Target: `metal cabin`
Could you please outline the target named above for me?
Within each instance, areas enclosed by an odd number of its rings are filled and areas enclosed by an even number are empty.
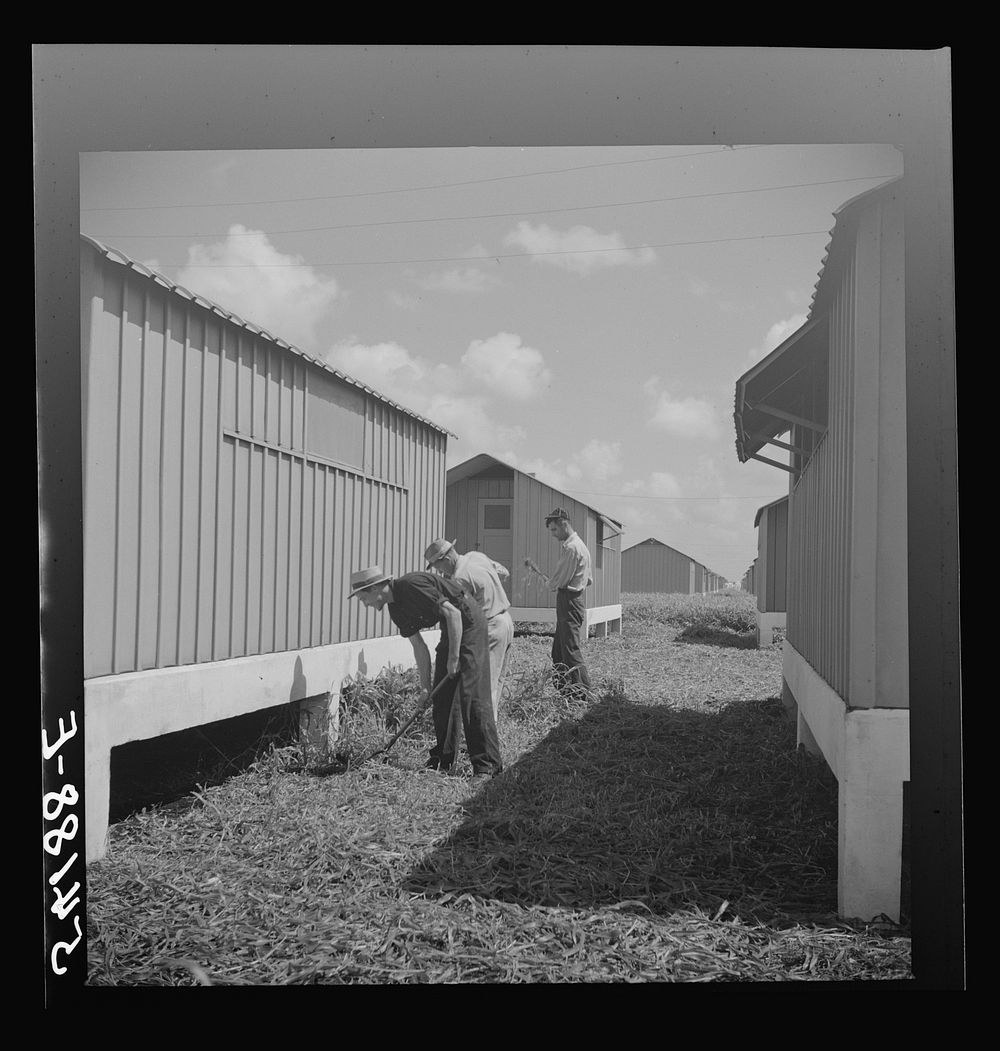
[[[757,559],[752,563],[748,568],[741,580],[741,589],[746,592],[752,595],[756,596],[756,575]]]
[[[906,357],[904,313],[904,254],[901,187],[898,178],[850,200],[835,213],[835,222],[806,323],[736,382],[735,420],[739,460],[759,459],[789,471],[786,636],[783,655],[783,694],[797,715],[798,742],[824,757],[839,781],[839,911],[843,916],[867,919],[882,914],[899,919],[904,782],[909,780],[909,665],[908,632]],[[759,454],[768,442],[792,453],[787,466]]]
[[[480,454],[447,470],[446,535],[455,541],[459,551],[482,550],[510,570],[511,614],[516,622],[555,623],[556,597],[524,563],[530,557],[547,576],[555,569],[561,547],[549,533],[544,520],[546,514],[558,505],[568,510],[574,528],[591,553],[593,584],[585,592],[588,628],[596,624],[601,635],[621,631],[621,545],[622,524],[590,506],[489,455]]]
[[[299,700],[307,728],[324,739],[335,718],[341,682],[348,673],[376,674],[388,663],[412,664],[411,645],[392,631],[389,617],[347,600],[351,570],[378,561],[391,574],[419,568],[426,540],[444,529],[446,431],[209,301],[177,286],[119,252],[84,236],[81,242],[81,340],[83,385],[85,710],[87,859],[103,857],[108,821],[111,749],[123,744]]]
[[[774,646],[774,629],[786,629],[786,619],[788,512],[787,495],[762,507],[755,514],[754,525],[758,532],[758,557],[755,563],[761,573],[756,587],[757,609],[757,648]]]
[[[688,556],[652,537],[621,551],[621,591],[628,593],[670,593],[695,594],[699,578],[699,564]]]

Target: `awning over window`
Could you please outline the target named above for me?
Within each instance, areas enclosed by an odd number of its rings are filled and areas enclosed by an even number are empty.
[[[816,369],[825,368],[826,342],[826,327],[815,320],[807,322],[736,381],[734,421],[736,429],[736,446],[739,460],[761,459],[769,463],[774,462],[759,455],[761,449],[771,442],[788,449],[788,444],[774,441],[795,424],[817,432],[825,431],[825,421],[811,418],[807,407],[810,403]]]
[[[622,524],[600,513],[598,515],[600,521],[603,525],[602,542],[606,541],[615,536],[620,536],[623,531]]]

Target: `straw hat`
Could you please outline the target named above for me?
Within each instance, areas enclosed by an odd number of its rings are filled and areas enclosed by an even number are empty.
[[[443,538],[433,540],[426,550],[424,556],[428,566],[432,565],[436,561],[454,547],[455,541],[449,541]]]
[[[361,591],[373,586],[391,580],[390,576],[384,573],[378,565],[374,565],[351,573],[351,591],[348,597],[354,597]]]

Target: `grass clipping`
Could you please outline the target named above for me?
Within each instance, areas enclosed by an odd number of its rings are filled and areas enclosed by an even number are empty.
[[[625,596],[625,634],[591,641],[585,651],[596,693],[590,701],[565,699],[551,688],[547,638],[518,637],[499,719],[505,772],[474,791],[468,778],[425,771],[430,716],[418,721],[385,758],[359,762],[409,711],[418,692],[414,672],[393,671],[373,683],[354,683],[345,702],[347,769],[341,776],[315,777],[301,748],[273,749],[245,773],[191,796],[186,807],[145,810],[112,828],[109,855],[87,871],[90,985],[249,985],[441,982],[669,982],[897,979],[910,977],[907,930],[885,923],[844,923],[836,919],[836,784],[823,764],[795,750],[794,732],[779,701],[781,654],[742,646],[741,596],[706,596],[700,629],[689,598]],[[715,615],[725,598],[735,618],[728,627]]]

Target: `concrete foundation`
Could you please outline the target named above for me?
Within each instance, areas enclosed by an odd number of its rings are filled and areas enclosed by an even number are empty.
[[[387,637],[195,665],[93,678],[84,683],[86,826],[86,861],[100,860],[106,854],[110,795],[110,756],[114,747],[300,700],[300,721],[307,740],[326,751],[337,738],[340,688],[345,678],[361,673],[371,679],[389,664],[406,667],[415,665],[410,641],[396,635]],[[437,646],[439,630],[422,632],[430,650]]]
[[[610,633],[622,634],[622,605],[616,604],[587,609],[585,626],[588,631],[591,626],[597,626],[598,637],[605,637]],[[556,611],[554,607],[510,607],[510,613],[515,622],[527,623],[556,624]]]
[[[903,822],[903,783],[909,781],[909,710],[897,708],[849,708],[842,699],[785,639],[783,651],[783,691],[796,705],[799,744],[814,754],[822,755],[838,780],[838,911],[841,917],[868,921],[882,914],[899,921]]]

